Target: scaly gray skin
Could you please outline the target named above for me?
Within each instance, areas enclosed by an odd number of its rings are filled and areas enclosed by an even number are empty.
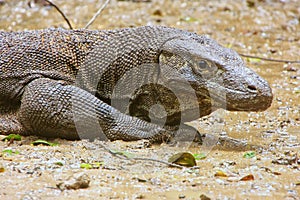
[[[253,71],[245,66],[242,60],[237,53],[230,49],[224,48],[208,37],[172,28],[144,26],[136,28],[107,31],[49,29],[42,30],[15,32],[0,32],[0,132],[5,133],[35,134],[50,137],[58,137],[70,139],[102,137],[99,133],[100,126],[108,140],[137,140],[142,138],[160,142],[174,136],[174,132],[183,122],[190,121],[209,114],[220,107],[233,111],[263,111],[271,105],[272,99],[272,92],[267,82]],[[159,104],[164,108],[164,112],[154,107]],[[178,133],[185,134],[190,130],[184,126],[184,130]]]

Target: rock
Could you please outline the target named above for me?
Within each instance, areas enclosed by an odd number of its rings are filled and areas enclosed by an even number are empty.
[[[71,176],[65,181],[61,182],[56,185],[60,190],[71,189],[76,190],[82,188],[88,188],[89,186],[90,181],[90,177],[88,175],[83,172],[78,172],[80,173],[76,173]]]

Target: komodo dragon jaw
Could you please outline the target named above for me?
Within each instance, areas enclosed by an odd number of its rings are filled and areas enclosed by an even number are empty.
[[[206,115],[219,108],[223,108],[232,111],[263,111],[270,107],[273,97],[272,91],[267,81],[246,66],[241,58],[234,50],[226,48],[205,36],[194,36],[192,39],[188,37],[175,38],[166,42],[162,48],[162,52],[160,56],[160,63],[165,65],[172,66],[178,70],[183,77],[175,79],[170,78],[168,82],[175,82],[180,88],[180,79],[187,81],[193,88],[199,100],[199,105],[194,105],[194,108],[199,107],[201,112],[201,107],[205,108],[200,116]],[[206,110],[210,103],[211,110]],[[179,89],[184,92],[184,87]]]
[[[224,73],[223,78],[224,76],[224,83],[226,94],[227,105],[226,109],[232,111],[263,111],[270,107],[273,97],[272,91],[268,83],[264,79],[259,76],[252,70],[248,68],[242,67],[237,68],[231,67],[227,67],[227,71],[230,71],[230,73]],[[236,77],[231,75],[235,72],[236,72]]]

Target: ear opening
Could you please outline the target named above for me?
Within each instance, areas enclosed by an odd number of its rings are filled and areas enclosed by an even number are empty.
[[[160,65],[163,65],[168,64],[169,60],[174,56],[174,54],[168,51],[164,50],[162,50],[159,55],[158,60]]]

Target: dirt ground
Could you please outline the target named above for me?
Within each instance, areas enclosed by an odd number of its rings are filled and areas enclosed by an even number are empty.
[[[205,199],[205,197],[213,199],[300,199],[300,68],[300,63],[286,63],[244,58],[246,63],[269,82],[273,90],[274,98],[272,105],[267,111],[258,113],[229,112],[222,110],[216,112],[209,116],[191,123],[203,133],[227,135],[231,137],[264,147],[251,158],[244,158],[244,153],[250,151],[217,148],[211,149],[211,146],[172,146],[165,144],[148,146],[146,141],[130,142],[105,142],[71,141],[55,139],[59,146],[34,146],[29,144],[37,137],[22,137],[22,140],[11,143],[0,141],[0,199],[147,199]],[[239,53],[273,59],[300,60],[300,2],[296,0],[241,0],[185,1],[181,0],[169,1],[152,0],[141,2],[112,0],[89,29],[109,29],[145,25],[166,25],[208,35],[223,45],[234,49]],[[54,8],[30,1],[30,7],[27,1],[4,0],[0,2],[0,29],[12,31],[30,29],[39,29],[51,27],[67,27],[66,23]],[[120,159],[103,149],[100,144],[103,144],[109,148],[138,157],[150,158],[167,161],[170,156],[178,152],[188,151],[194,154],[205,154],[206,158],[197,161],[198,169],[179,169],[157,162]],[[63,1],[56,0],[56,4],[68,17],[75,28],[83,28],[104,1],[89,0]],[[76,190],[67,188],[71,181],[69,177],[81,176],[82,181],[89,182],[88,187]],[[80,168],[83,163],[92,165],[92,169]],[[11,154],[6,151],[16,152]]]

